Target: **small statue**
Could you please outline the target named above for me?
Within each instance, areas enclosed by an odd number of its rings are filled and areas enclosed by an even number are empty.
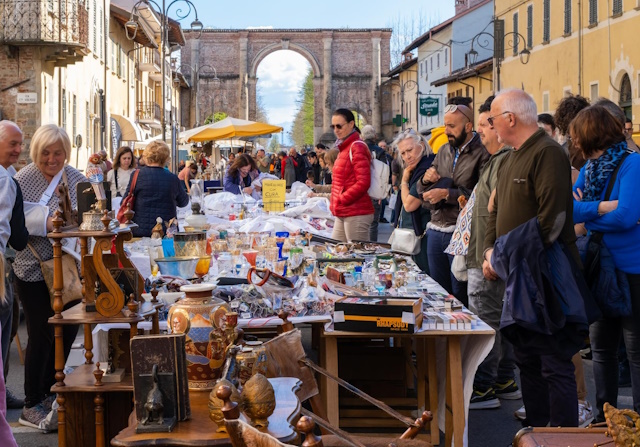
[[[158,378],[158,365],[154,364],[152,368],[153,387],[152,388],[147,395],[146,401],[144,405],[146,415],[141,422],[142,425],[147,425],[151,423],[155,423],[162,426],[164,422],[163,412],[164,414],[164,409],[162,392],[159,387]],[[158,421],[155,421],[156,417]]]
[[[89,157],[86,173],[86,175],[96,195],[97,205],[96,209],[100,211],[106,208],[106,196],[103,183],[104,179],[104,173],[101,166],[102,160],[100,154],[94,154]],[[88,190],[82,191],[87,192]]]
[[[151,239],[161,239],[164,237],[163,220],[161,217],[157,217],[156,221],[156,225],[152,228]]]

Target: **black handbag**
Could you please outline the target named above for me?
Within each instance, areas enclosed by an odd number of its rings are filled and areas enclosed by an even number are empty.
[[[632,310],[630,290],[626,274],[616,268],[611,254],[602,240],[604,235],[600,232],[592,231],[589,235],[579,237],[576,243],[584,265],[584,272],[585,280],[590,289],[597,304],[605,317],[614,318],[631,316]],[[620,167],[629,153],[625,153],[612,174],[603,200],[608,201]]]

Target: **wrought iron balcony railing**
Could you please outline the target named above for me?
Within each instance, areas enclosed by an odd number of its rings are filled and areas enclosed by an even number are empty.
[[[82,47],[88,47],[88,13],[84,1],[80,0],[0,0],[0,43],[16,45],[36,44],[64,44]]]
[[[140,122],[147,123],[156,122],[160,123],[162,114],[160,105],[154,102],[150,101],[140,102],[139,101],[137,111],[137,117]]]

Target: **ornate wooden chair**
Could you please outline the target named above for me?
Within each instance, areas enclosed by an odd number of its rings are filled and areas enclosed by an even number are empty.
[[[323,433],[332,433],[332,435],[323,435],[322,440],[325,447],[349,447],[353,446],[362,447],[385,447],[392,443],[399,447],[424,447],[431,445],[421,440],[414,439],[432,418],[430,411],[425,411],[420,418],[415,421],[406,417],[384,403],[367,394],[345,381],[331,374],[307,358],[303,348],[300,330],[289,327],[289,330],[274,338],[264,344],[268,358],[267,377],[295,377],[302,381],[302,386],[297,394],[301,401],[309,401],[313,412],[302,409],[303,414],[312,418],[323,429]],[[390,441],[389,438],[353,436],[333,426],[326,420],[325,407],[320,396],[314,372],[335,381],[341,386],[375,406],[389,415],[405,424],[408,428],[400,437]]]

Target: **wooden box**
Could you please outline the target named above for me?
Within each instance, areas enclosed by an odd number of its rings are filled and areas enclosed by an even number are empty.
[[[334,319],[334,329],[338,331],[396,333],[414,333],[422,327],[422,298],[372,297],[347,297],[335,302]]]

